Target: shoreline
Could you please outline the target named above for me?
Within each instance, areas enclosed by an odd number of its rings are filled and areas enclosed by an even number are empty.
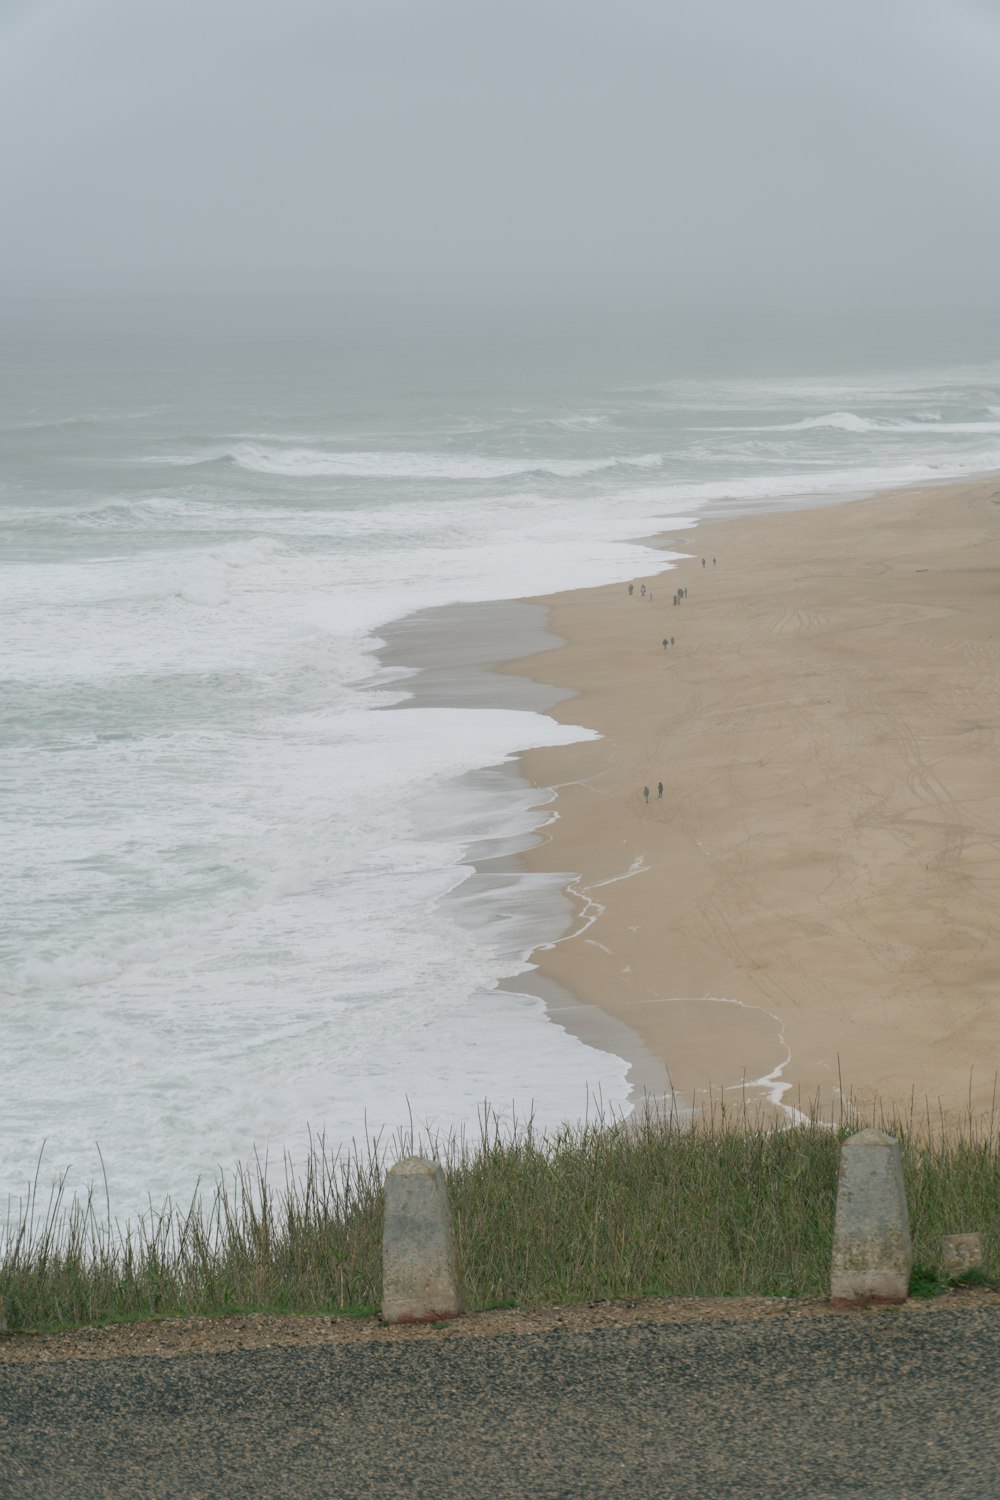
[[[633,597],[619,584],[537,598],[562,644],[509,660],[493,670],[571,693],[545,713],[599,731],[601,739],[525,751],[516,764],[535,787],[557,789],[539,840],[517,857],[533,873],[576,872],[567,889],[577,913],[562,936],[533,950],[530,972],[504,986],[538,994],[538,979],[620,1022],[667,1075],[682,1107],[734,1088],[792,1110],[817,1098],[827,1110],[843,1088],[858,1100],[908,1104],[913,1090],[950,1112],[991,1107],[1000,1034],[1000,1007],[994,1012],[996,910],[1000,887],[1000,799],[993,770],[1000,717],[993,587],[1000,565],[1000,479],[981,477],[706,522],[656,540],[672,550],[698,549],[669,572],[636,577]],[[674,586],[688,586],[690,597],[673,606]],[[557,1022],[578,1035],[571,1010]]]
[[[511,661],[511,650],[536,654],[565,644],[550,628],[548,606],[536,600],[509,600],[433,606],[383,628],[377,658],[381,666],[407,674],[381,686],[402,688],[412,696],[396,708],[503,707],[549,714],[559,702],[573,702],[576,690],[543,684],[517,672]],[[524,775],[518,755],[507,761],[468,773],[459,780],[471,790],[490,784],[517,810],[511,820],[522,824],[516,831],[504,830],[470,842],[463,861],[473,869],[444,899],[454,920],[463,922],[463,912],[483,898],[492,905],[511,888],[522,893],[519,905],[532,913],[523,926],[546,929],[555,943],[574,919],[574,905],[566,887],[571,872],[531,872],[524,856],[543,841],[555,794],[550,787],[537,785]],[[494,990],[537,1000],[543,1007],[546,1018],[580,1042],[627,1065],[627,1096],[620,1107],[627,1108],[645,1096],[665,1098],[670,1090],[665,1068],[633,1030],[600,1007],[581,1000],[554,980],[533,971],[529,956],[537,950],[529,937],[504,957],[523,966],[520,973],[498,980]],[[586,1104],[601,1100],[599,1089],[588,1086]]]

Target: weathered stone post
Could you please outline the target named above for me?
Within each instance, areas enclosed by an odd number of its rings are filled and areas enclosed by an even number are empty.
[[[912,1263],[912,1252],[898,1140],[882,1132],[868,1128],[847,1139],[842,1146],[836,1207],[831,1274],[831,1302],[839,1307],[860,1306],[872,1303],[901,1303],[907,1299]]]
[[[428,1322],[458,1316],[463,1310],[461,1281],[454,1251],[445,1177],[440,1164],[418,1157],[409,1157],[395,1164],[386,1175],[384,1211],[382,1319],[388,1323]]]

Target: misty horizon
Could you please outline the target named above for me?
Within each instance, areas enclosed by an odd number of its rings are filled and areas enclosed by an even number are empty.
[[[852,337],[896,352],[986,356],[994,349],[1000,302],[994,269],[1000,237],[999,105],[993,83],[1000,61],[1000,25],[993,10],[972,0],[919,0],[874,11],[852,0],[830,12],[775,0],[749,11],[729,0],[703,5],[516,3],[487,11],[444,0],[422,5],[294,2],[277,14],[268,5],[223,3],[208,13],[185,0],[164,12],[138,13],[121,0],[94,0],[84,14],[62,0],[8,6],[0,21],[0,118],[10,149],[0,170],[7,219],[0,254],[1,293],[44,322],[48,300],[213,305],[220,328],[241,299],[269,301],[261,325],[280,320],[282,302],[294,326],[450,337],[591,338],[596,344],[663,339],[726,349],[760,337],[842,356]]]

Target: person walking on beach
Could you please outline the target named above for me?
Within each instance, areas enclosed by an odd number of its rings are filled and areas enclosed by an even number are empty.
[[[668,639],[664,638],[662,642],[662,645],[665,651],[667,649],[670,643]]]
[[[716,557],[713,556],[713,568],[717,567],[716,566],[717,561]]]
[[[634,590],[634,586],[631,582],[628,586],[628,595],[632,597]]]
[[[706,566],[706,560],[703,556],[702,560],[702,564],[703,570]]]
[[[672,648],[674,645],[674,638],[672,635],[669,639],[669,643]]]
[[[657,791],[658,799],[662,799],[664,787],[662,781],[658,781]]]
[[[646,588],[645,584],[642,584],[640,590],[641,596],[645,596],[646,592]]]
[[[645,803],[648,804],[650,792],[648,785],[643,787],[643,794]]]

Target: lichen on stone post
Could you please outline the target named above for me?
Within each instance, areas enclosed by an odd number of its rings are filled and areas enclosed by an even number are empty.
[[[411,1156],[395,1164],[386,1175],[384,1210],[382,1321],[389,1323],[427,1322],[459,1316],[463,1310],[462,1287],[454,1249],[445,1177],[439,1163]]]
[[[869,1128],[846,1139],[841,1150],[831,1269],[831,1303],[843,1307],[880,1303],[897,1304],[906,1300],[912,1268],[912,1253],[899,1143],[894,1137]]]
[[[981,1238],[978,1233],[943,1236],[941,1247],[941,1270],[948,1279],[957,1279],[983,1266],[983,1256]]]

